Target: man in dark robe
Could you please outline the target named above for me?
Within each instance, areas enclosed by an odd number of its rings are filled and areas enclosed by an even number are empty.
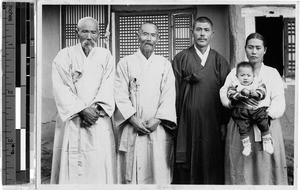
[[[227,76],[230,71],[230,66],[224,57],[216,51],[210,48],[210,42],[214,33],[212,21],[206,17],[199,17],[194,22],[192,31],[194,39],[194,45],[184,50],[176,55],[172,63],[176,80],[176,91],[177,95],[176,104],[178,124],[176,152],[176,159],[174,173],[173,184],[224,184],[224,150],[226,130],[226,125],[229,120],[229,110],[223,107],[220,100],[219,91],[223,85]]]

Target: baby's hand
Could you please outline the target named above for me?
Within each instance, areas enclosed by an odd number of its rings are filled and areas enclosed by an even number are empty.
[[[241,95],[243,95],[245,97],[249,97],[250,94],[250,90],[249,90],[245,88],[243,90],[242,88]]]
[[[251,91],[250,95],[248,96],[253,98],[257,100],[258,100],[260,95],[255,91]]]
[[[234,98],[236,100],[243,100],[247,99],[247,96],[243,95],[242,93],[238,93]]]

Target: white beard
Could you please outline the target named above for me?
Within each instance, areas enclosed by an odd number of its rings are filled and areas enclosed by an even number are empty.
[[[91,51],[94,47],[95,45],[94,41],[89,41],[85,40],[84,42],[83,40],[82,47],[86,56],[88,56]]]
[[[148,59],[151,55],[153,52],[152,48],[151,50],[149,49],[144,49],[140,51],[142,52],[142,54]]]

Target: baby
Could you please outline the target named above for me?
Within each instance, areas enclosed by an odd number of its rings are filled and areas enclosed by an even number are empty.
[[[264,99],[266,94],[266,88],[265,84],[254,75],[254,69],[252,64],[248,62],[242,62],[237,65],[236,72],[236,79],[229,86],[227,93],[228,98],[231,100],[233,108],[232,117],[238,127],[242,142],[244,148],[242,153],[246,156],[250,155],[251,149],[251,145],[249,135],[250,128],[253,124],[257,125],[262,134],[263,145],[263,149],[270,154],[273,154],[274,150],[273,143],[269,130],[269,117],[267,113],[267,107],[259,107],[259,104],[253,104],[253,98],[256,102]]]

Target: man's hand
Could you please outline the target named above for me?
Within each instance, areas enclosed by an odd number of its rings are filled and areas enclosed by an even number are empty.
[[[129,121],[133,126],[140,136],[141,135],[145,135],[150,133],[151,131],[148,130],[145,126],[142,120],[138,118],[134,115],[130,117]]]
[[[82,119],[81,120],[81,127],[86,129],[92,126],[92,124],[88,123],[86,120]]]
[[[84,120],[91,125],[95,124],[96,122],[100,116],[100,112],[95,108],[91,107],[88,107],[86,108],[79,113],[82,119]]]
[[[150,130],[152,132],[156,130],[158,126],[161,122],[159,119],[155,118],[152,118],[150,119],[145,122],[146,126],[146,128]]]
[[[104,110],[102,108],[101,110],[97,112],[100,117],[103,117],[108,116]]]

